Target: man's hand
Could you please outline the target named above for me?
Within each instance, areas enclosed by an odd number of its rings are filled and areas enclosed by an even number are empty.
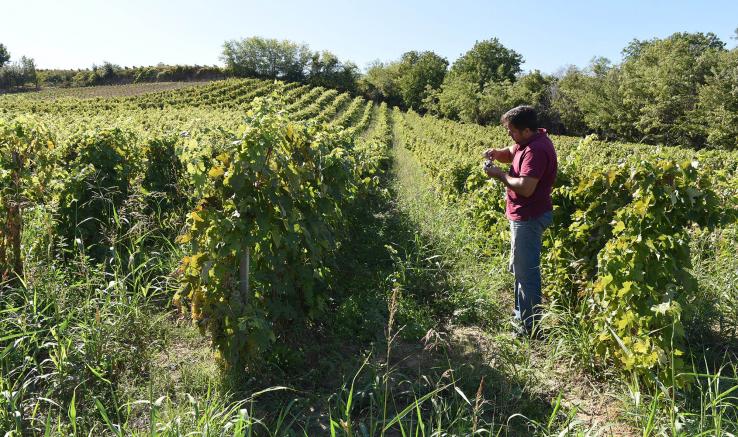
[[[511,163],[513,156],[513,151],[512,146],[504,148],[498,149],[488,149],[483,153],[483,157],[488,160],[492,161],[496,161],[504,163]]]
[[[484,170],[488,177],[497,178],[495,179],[500,179],[504,177],[505,173],[502,169],[494,165],[490,164],[491,165],[485,165]]]
[[[488,160],[493,161],[497,158],[498,151],[494,149],[487,149],[483,154],[484,158]]]

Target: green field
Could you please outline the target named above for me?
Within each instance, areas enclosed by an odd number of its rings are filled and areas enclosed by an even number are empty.
[[[0,428],[10,435],[726,435],[738,434],[738,254],[738,152],[606,142],[595,137],[552,136],[559,158],[554,224],[544,235],[543,281],[546,304],[542,340],[519,339],[511,334],[512,276],[507,271],[509,239],[502,187],[486,180],[481,169],[481,152],[510,143],[505,130],[423,116],[326,88],[258,79],[230,79],[205,83],[114,86],[0,96],[0,408]]]

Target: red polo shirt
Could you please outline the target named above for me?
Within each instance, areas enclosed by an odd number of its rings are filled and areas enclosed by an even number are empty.
[[[544,213],[552,210],[551,192],[556,178],[557,168],[557,156],[552,142],[548,136],[545,129],[538,129],[538,131],[527,145],[515,144],[512,164],[508,174],[514,177],[530,176],[539,180],[533,193],[530,197],[523,197],[507,187],[506,204],[506,216],[512,220],[527,220],[538,217]]]

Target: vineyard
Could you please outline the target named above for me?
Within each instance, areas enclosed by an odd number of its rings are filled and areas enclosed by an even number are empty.
[[[0,96],[0,429],[14,435],[731,435],[738,432],[738,204],[738,152],[605,142],[595,137],[552,136],[559,158],[553,225],[544,235],[543,274],[545,305],[542,340],[522,340],[509,335],[513,277],[506,271],[510,243],[502,185],[489,182],[480,167],[483,150],[510,144],[506,130],[422,116],[326,88],[258,79],[232,79],[186,86],[157,84]]]

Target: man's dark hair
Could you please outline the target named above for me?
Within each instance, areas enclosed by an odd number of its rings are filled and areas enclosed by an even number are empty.
[[[522,106],[518,106],[506,112],[501,118],[502,125],[509,124],[518,129],[523,131],[526,127],[535,132],[538,128],[537,115],[535,109],[530,106],[524,105]]]

